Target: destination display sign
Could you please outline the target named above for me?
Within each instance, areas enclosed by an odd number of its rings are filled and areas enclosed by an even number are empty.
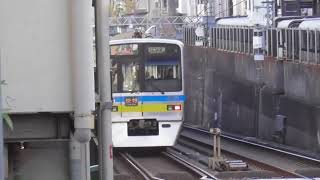
[[[123,56],[138,55],[138,44],[122,44],[120,45],[112,45],[111,48],[111,56]]]
[[[164,47],[148,47],[148,53],[151,54],[164,54],[166,52],[166,48]]]
[[[138,106],[138,97],[126,97],[125,100],[125,106]]]

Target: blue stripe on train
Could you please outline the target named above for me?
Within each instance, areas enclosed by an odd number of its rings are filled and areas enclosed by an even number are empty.
[[[182,95],[178,95],[180,96],[137,96],[139,101],[148,102],[159,102],[157,101],[164,102],[184,102],[186,100],[186,96]],[[114,97],[115,102],[120,103],[125,101],[125,97]],[[136,97],[134,96],[126,96],[129,97]]]

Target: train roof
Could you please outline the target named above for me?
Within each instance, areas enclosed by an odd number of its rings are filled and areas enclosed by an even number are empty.
[[[250,22],[248,17],[244,16],[240,16],[242,17],[233,17],[223,18],[217,19],[216,24],[222,26],[250,26]]]
[[[320,17],[309,17],[297,18],[295,17],[291,19],[286,19],[278,22],[277,25],[278,28],[297,28],[299,27],[300,29],[300,24],[303,22],[307,21],[311,21],[320,20]]]
[[[110,45],[120,44],[133,43],[161,43],[176,44],[182,47],[183,45],[183,43],[182,42],[178,40],[169,39],[165,39],[149,38],[139,38],[135,39],[126,39],[116,40],[112,40],[110,41]]]
[[[278,17],[275,17],[274,21],[276,25],[277,27],[278,25],[278,23],[285,20],[302,19],[301,18],[303,17],[299,16],[282,16]]]
[[[305,29],[316,30],[320,30],[320,19],[316,19],[318,20],[303,21],[299,26],[300,29]]]
[[[289,20],[284,20],[279,22],[277,25],[278,28],[289,28],[293,25],[291,24],[297,23],[301,23],[301,22],[305,20],[303,19],[287,19]]]

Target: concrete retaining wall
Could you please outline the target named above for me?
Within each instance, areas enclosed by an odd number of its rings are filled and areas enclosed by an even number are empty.
[[[271,58],[267,59],[260,64],[254,61],[252,56],[221,51],[212,48],[190,47],[186,47],[185,54],[185,66],[186,90],[187,97],[186,114],[186,123],[192,124],[200,127],[208,129],[213,120],[216,113],[222,120],[222,129],[226,132],[251,137],[256,139],[265,140],[276,144],[287,145],[291,147],[308,151],[315,153],[320,152],[320,112],[318,106],[320,102],[320,67],[288,62],[277,61]],[[284,120],[276,118],[278,114],[286,118]]]

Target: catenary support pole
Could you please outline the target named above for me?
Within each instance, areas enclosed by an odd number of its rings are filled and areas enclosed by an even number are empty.
[[[2,97],[1,90],[2,86],[1,81],[2,83],[1,74],[1,53],[0,56],[0,180],[4,180],[4,150],[3,152],[4,147],[3,126],[2,109]]]
[[[99,85],[100,105],[100,123],[99,123],[101,131],[99,139],[99,148],[101,148],[102,153],[100,154],[103,158],[99,158],[103,162],[99,162],[102,177],[100,177],[100,180],[113,180],[113,157],[112,132],[111,111],[112,107],[111,94],[111,88],[110,67],[109,40],[109,0],[96,0],[95,4],[96,8],[96,41],[97,61],[98,81]]]

